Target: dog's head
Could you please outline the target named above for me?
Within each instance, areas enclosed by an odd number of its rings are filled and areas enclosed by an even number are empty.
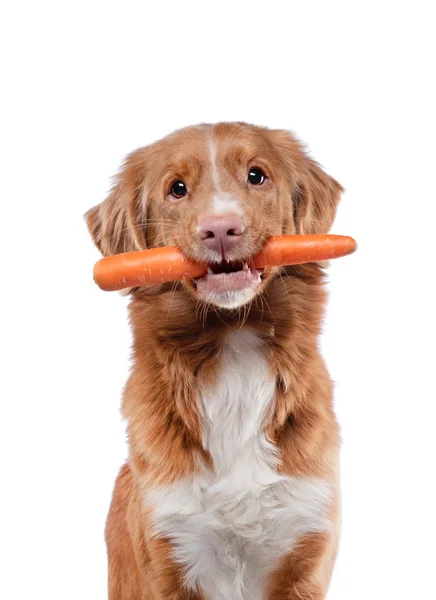
[[[298,141],[285,131],[262,128],[242,123],[221,123],[217,125],[202,125],[183,129],[145,148],[141,148],[128,156],[107,199],[86,214],[87,222],[94,241],[103,255],[107,255],[159,246],[176,245],[190,258],[209,265],[208,274],[196,280],[183,282],[184,287],[199,300],[223,309],[235,309],[247,303],[263,290],[278,269],[258,270],[246,266],[270,235],[326,233],[332,224],[342,188],[308,156]]]

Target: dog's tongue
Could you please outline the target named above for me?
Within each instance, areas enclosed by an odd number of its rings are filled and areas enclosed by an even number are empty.
[[[206,294],[210,293],[219,294],[231,291],[237,291],[254,285],[260,283],[260,271],[253,269],[248,269],[229,273],[211,274],[209,273],[197,280],[197,289],[200,294]]]

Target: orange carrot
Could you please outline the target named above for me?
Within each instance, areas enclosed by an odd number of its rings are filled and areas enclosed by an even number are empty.
[[[176,247],[160,247],[142,251],[130,252],[109,256],[98,261],[94,267],[94,280],[100,288],[106,291],[112,291],[130,287],[142,286],[151,283],[159,283],[199,277],[206,273],[207,265],[197,263],[189,259]],[[326,234],[324,235],[290,235],[274,236],[269,239],[261,251],[249,262],[251,266],[258,268],[299,264],[336,258],[350,254],[356,250],[357,246],[355,241],[352,237]]]
[[[93,273],[95,281],[100,288],[106,291],[112,291],[130,287],[142,286],[148,283],[160,283],[180,280],[186,277],[195,278],[205,274],[207,266],[190,261],[176,246],[154,248],[147,250],[130,252],[109,256],[100,260],[95,264]]]
[[[352,237],[329,234],[319,235],[312,235],[283,235],[270,237],[263,248],[256,257],[252,261],[253,266],[260,268],[271,266],[285,266],[332,259],[341,257],[353,253],[358,246]]]

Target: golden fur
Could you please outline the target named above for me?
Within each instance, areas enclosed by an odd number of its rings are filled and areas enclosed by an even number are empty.
[[[130,315],[133,331],[133,367],[124,393],[123,412],[128,427],[129,457],[117,480],[106,529],[109,566],[109,600],[191,600],[203,598],[201,590],[194,592],[183,587],[181,569],[172,559],[170,541],[152,536],[148,507],[143,500],[145,489],[183,479],[204,466],[213,470],[213,462],[202,444],[202,423],[196,395],[199,380],[214,385],[219,349],[228,328],[252,327],[264,341],[267,360],[277,382],[275,403],[265,427],[269,439],[277,446],[281,460],[280,471],[289,476],[318,476],[338,484],[338,429],[332,407],[332,385],[317,346],[325,298],[323,270],[317,263],[283,269],[271,269],[264,274],[260,291],[249,304],[233,311],[222,310],[198,300],[193,282],[157,285],[131,290]],[[87,222],[94,241],[104,255],[161,245],[177,244],[189,256],[200,261],[205,255],[194,232],[197,220],[208,208],[214,184],[209,165],[211,135],[216,147],[217,166],[223,187],[240,199],[247,225],[247,235],[237,251],[237,259],[255,255],[269,235],[285,233],[326,233],[332,224],[342,187],[309,158],[301,146],[288,132],[264,129],[241,123],[225,123],[186,128],[128,156],[106,201],[87,212]],[[268,583],[268,600],[320,600],[325,597],[336,553],[339,524],[339,502],[336,496],[331,508],[331,519],[335,525],[332,534],[306,534],[288,555],[284,556]],[[256,189],[246,187],[246,170],[255,164],[269,176],[266,184]],[[180,178],[188,185],[189,197],[176,202],[167,195],[172,182]]]

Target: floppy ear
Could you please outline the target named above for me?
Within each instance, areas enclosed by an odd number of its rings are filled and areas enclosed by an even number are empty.
[[[92,208],[84,215],[92,238],[96,246],[104,256],[135,250],[141,250],[146,247],[145,230],[145,209],[142,205],[143,184],[145,175],[146,149],[142,148],[128,155],[115,179],[114,184],[107,198],[100,204]]]
[[[291,179],[292,208],[297,234],[321,234],[329,231],[333,223],[340,198],[343,188],[338,182],[326,173],[314,160],[310,158],[300,142],[295,139],[291,134],[285,131],[274,131],[274,142],[289,171]]]
[[[294,219],[298,233],[305,234],[321,234],[329,231],[333,223],[340,198],[343,188],[337,181],[324,172],[318,164],[308,157],[304,156],[303,167],[297,180],[292,199],[293,203]]]

